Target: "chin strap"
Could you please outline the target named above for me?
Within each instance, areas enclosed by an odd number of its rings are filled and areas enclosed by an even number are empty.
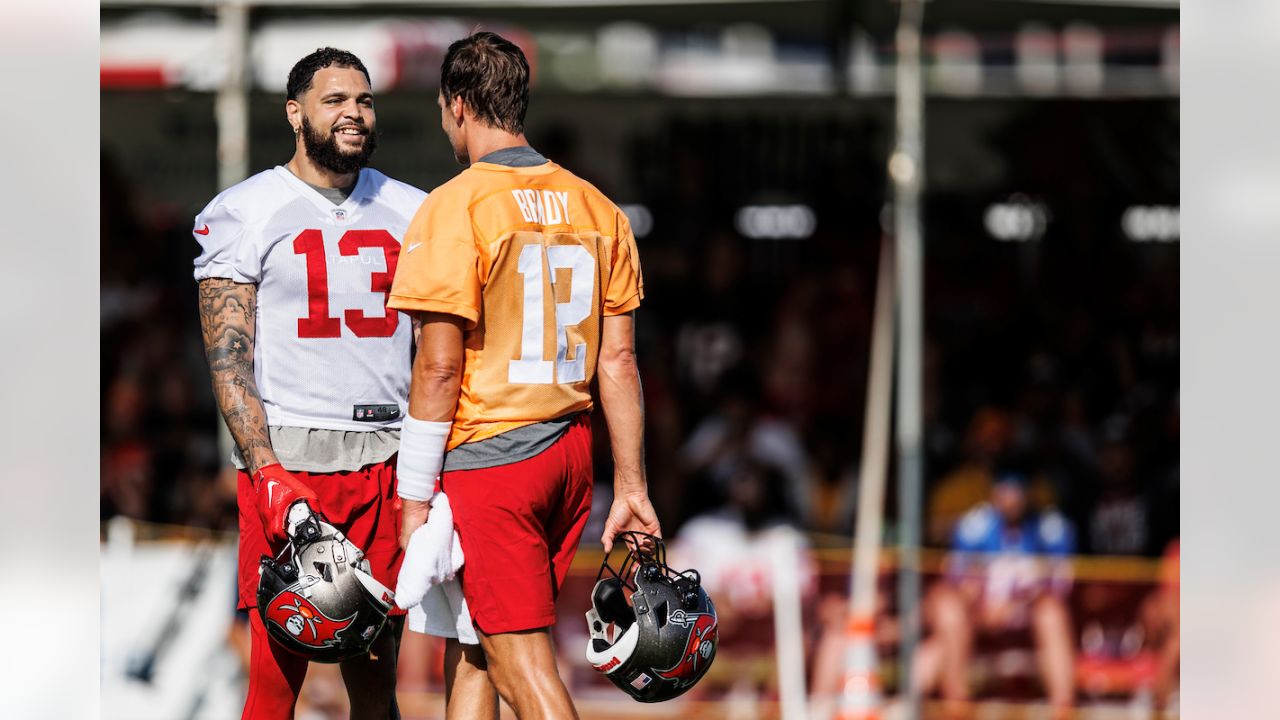
[[[290,538],[297,540],[313,540],[321,536],[315,514],[304,500],[294,502],[290,507],[285,522],[287,532]],[[307,534],[301,534],[305,528]]]

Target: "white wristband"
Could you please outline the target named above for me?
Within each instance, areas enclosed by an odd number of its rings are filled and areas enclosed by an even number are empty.
[[[433,496],[435,482],[441,471],[446,446],[452,423],[439,421],[423,421],[406,414],[402,425],[401,440],[397,464],[398,495],[402,498],[416,500],[426,500]]]

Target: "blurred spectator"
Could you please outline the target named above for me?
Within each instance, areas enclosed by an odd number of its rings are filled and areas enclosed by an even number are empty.
[[[1077,661],[1078,687],[1092,700],[1135,698],[1139,705],[1152,705],[1161,710],[1167,709],[1176,690],[1179,659],[1178,542],[1173,540],[1160,564],[1159,579],[1154,588],[1145,584],[1108,582],[1082,583],[1078,589],[1075,616],[1080,627],[1080,655]]]
[[[805,525],[811,507],[813,467],[803,440],[795,426],[783,418],[768,416],[761,412],[754,382],[739,372],[725,383],[716,409],[693,428],[681,451],[682,472],[693,479],[690,490],[701,495],[691,499],[705,507],[730,494],[732,478],[743,471],[745,465],[756,464],[764,466],[785,479],[776,503],[771,509],[799,525]]]
[[[774,545],[783,542],[790,552],[795,552],[794,566],[803,605],[811,603],[816,589],[816,566],[808,545],[781,510],[783,475],[765,465],[746,458],[734,464],[725,480],[727,499],[723,506],[695,517],[683,526],[670,546],[670,564],[677,568],[696,568],[709,595],[715,600],[718,616],[721,652],[712,671],[728,685],[761,683],[773,674],[773,627]]]
[[[963,459],[958,466],[942,478],[929,496],[926,520],[926,541],[933,546],[943,546],[951,536],[958,520],[975,505],[984,501],[990,492],[995,466],[1005,454],[1012,439],[1012,425],[1008,413],[1000,409],[990,407],[979,410],[970,422],[965,437]]]
[[[1170,708],[1179,686],[1180,654],[1180,541],[1176,537],[1168,546],[1162,559],[1159,585],[1145,603],[1142,612],[1143,621],[1156,657],[1156,670],[1153,688],[1155,706],[1162,710]]]
[[[786,419],[802,430],[807,430],[814,406],[813,398],[816,379],[813,375],[815,348],[817,342],[812,323],[818,304],[818,284],[808,280],[799,280],[791,283],[779,297],[771,335],[767,346],[761,348],[760,355],[764,360],[759,369],[760,381],[764,405],[770,412]]]
[[[119,514],[138,519],[151,518],[150,507],[153,489],[153,479],[150,453],[142,443],[135,440],[114,442],[111,447],[103,449],[101,487],[101,512],[103,520]]]
[[[759,320],[752,312],[755,304],[743,279],[744,250],[740,240],[720,230],[709,241],[698,266],[702,272],[700,280],[680,305],[680,324],[675,333],[677,375],[687,394],[686,401],[688,408],[694,409],[714,398],[723,375],[739,366],[748,351],[748,334]]]
[[[1111,429],[1112,437],[1108,438],[1099,455],[1098,469],[1099,485],[1099,497],[1089,516],[1089,547],[1095,554],[1140,555],[1147,551],[1149,526],[1146,503],[1136,483],[1133,452],[1119,434],[1124,431],[1117,427]],[[1112,419],[1111,424],[1124,423],[1119,419]]]
[[[980,504],[965,515],[956,528],[944,578],[932,588],[924,604],[925,622],[932,631],[919,652],[917,679],[926,694],[937,687],[953,712],[962,716],[971,693],[970,675],[976,637],[1031,631],[1039,673],[1055,712],[1065,717],[1074,699],[1074,648],[1071,620],[1065,599],[1071,587],[1069,555],[1075,550],[1074,529],[1057,511],[1033,512],[1029,508],[1026,476],[1015,472],[1000,475],[990,490],[990,502]]]
[[[1179,399],[1176,392],[1158,420],[1160,435],[1158,443],[1159,454],[1151,465],[1152,486],[1148,491],[1151,498],[1150,517],[1152,524],[1152,546],[1159,548],[1165,548],[1180,536],[1180,483],[1179,450],[1180,416]]]
[[[714,594],[724,627],[724,615],[731,617],[736,613],[756,614],[771,607],[772,573],[766,548],[775,530],[796,528],[781,510],[781,492],[785,479],[775,470],[752,460],[745,460],[737,464],[727,480],[727,501],[720,507],[696,516],[685,524],[672,545],[673,564],[683,567],[697,567],[708,592]],[[806,554],[799,559],[804,586],[811,589],[814,573],[812,559]]]

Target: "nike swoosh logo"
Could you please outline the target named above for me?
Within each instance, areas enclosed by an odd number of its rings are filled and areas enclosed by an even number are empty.
[[[419,242],[417,243],[413,243],[408,246],[405,253],[411,252],[423,244]]]
[[[269,481],[268,486],[268,505],[270,505],[272,501],[272,497],[274,488],[278,483],[275,481]]]
[[[209,234],[210,230],[209,226],[206,224],[200,229],[195,229],[193,232],[200,235],[205,235]]]

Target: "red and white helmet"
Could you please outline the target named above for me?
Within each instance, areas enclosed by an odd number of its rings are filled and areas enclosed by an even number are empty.
[[[371,575],[364,554],[323,518],[313,515],[298,528],[279,560],[264,555],[261,560],[257,600],[258,611],[271,638],[292,652],[317,662],[335,663],[366,652],[383,627],[393,602],[393,593]]]

